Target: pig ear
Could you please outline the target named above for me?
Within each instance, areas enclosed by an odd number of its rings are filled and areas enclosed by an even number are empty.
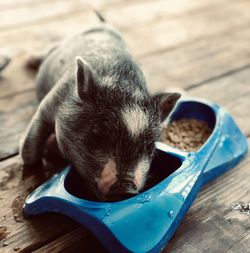
[[[181,94],[179,93],[162,93],[155,95],[155,97],[154,97],[159,109],[160,109],[161,118],[161,122],[163,122],[170,113],[174,107],[176,103],[181,96]]]
[[[83,99],[85,97],[89,90],[92,85],[94,85],[94,81],[93,74],[92,70],[88,63],[81,58],[82,57],[77,56],[76,60],[77,66],[76,76],[77,88],[78,93],[79,97]]]

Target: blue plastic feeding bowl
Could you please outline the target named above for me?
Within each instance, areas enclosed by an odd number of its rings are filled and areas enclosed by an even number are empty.
[[[112,252],[160,252],[175,232],[202,186],[231,168],[241,161],[247,152],[247,140],[226,110],[213,103],[203,100],[190,98],[181,100],[169,117],[169,121],[178,120],[182,118],[194,118],[206,122],[213,131],[208,139],[197,152],[185,152],[162,143],[156,143],[157,151],[150,168],[150,172],[154,180],[154,184],[143,192],[138,195],[128,199],[116,202],[95,202],[80,197],[74,189],[75,180],[73,171],[70,166],[39,187],[27,197],[24,209],[25,215],[34,215],[46,212],[58,212],[66,215],[76,220],[93,232],[98,239]]]

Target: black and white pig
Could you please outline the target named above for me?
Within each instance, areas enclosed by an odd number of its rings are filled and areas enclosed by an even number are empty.
[[[112,27],[103,23],[93,28],[87,30],[65,41],[51,51],[41,64],[37,77],[37,93],[40,104],[29,125],[21,144],[20,152],[25,166],[40,163],[46,142],[50,135],[55,134],[57,146],[62,156],[70,162],[82,178],[85,185],[98,199],[107,201],[120,199],[137,194],[143,187],[147,179],[147,174],[154,154],[155,144],[160,135],[160,124],[166,118],[173,108],[180,95],[179,93],[164,93],[151,96],[146,87],[146,81],[139,65],[131,55],[121,35]]]

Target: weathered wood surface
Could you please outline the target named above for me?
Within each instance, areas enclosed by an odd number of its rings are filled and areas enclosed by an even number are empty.
[[[127,1],[123,0],[115,1],[111,0],[97,5],[109,22],[117,26],[123,33],[129,45],[143,67],[148,78],[151,90],[161,90],[168,86],[178,86],[188,90],[188,94],[211,99],[226,107],[230,111],[245,134],[250,135],[249,109],[250,103],[250,56],[249,51],[250,31],[249,27],[250,17],[249,13],[250,3],[245,0],[198,0],[157,1],[147,0]],[[20,246],[19,252],[105,252],[104,248],[97,241],[88,231],[69,219],[58,215],[44,215],[19,223],[14,221],[11,206],[14,199],[36,183],[37,179],[32,177],[20,182],[22,165],[19,157],[15,155],[18,151],[18,142],[37,106],[35,95],[34,74],[25,70],[24,65],[30,51],[47,48],[54,43],[96,22],[96,17],[82,1],[13,0],[0,2],[0,45],[2,50],[12,55],[13,59],[10,65],[0,76],[0,218],[0,225],[6,226],[10,232],[4,240],[0,242],[0,248],[5,241],[10,244],[0,249],[1,252],[13,252],[14,247]],[[230,209],[232,202],[249,201],[250,185],[249,155],[246,160],[235,169],[206,186],[195,201],[182,224],[164,252],[246,252],[250,247],[250,224],[249,217]]]
[[[151,50],[151,53],[143,56],[138,55],[140,62],[145,70],[151,90],[158,90],[162,89],[167,85],[188,88],[217,78],[223,75],[249,67],[249,53],[250,29],[247,23],[243,25],[231,30],[227,27],[225,31],[207,37],[202,34],[202,28],[199,29],[199,38],[184,43],[180,46],[170,50],[169,47],[159,51],[161,41],[154,40],[148,41],[148,39],[142,36],[138,36],[134,41],[140,41],[142,48],[150,47],[154,46],[156,48]],[[22,118],[22,124],[16,124],[18,129],[14,137],[9,133],[14,130],[9,127],[8,122],[3,120],[1,117],[9,117],[7,105],[11,99],[19,110],[12,110],[18,114],[22,113],[31,116],[26,110],[32,110],[26,107],[20,107],[20,103],[24,100],[27,105],[33,106],[33,113],[36,106],[35,96],[30,95],[34,86],[33,75],[24,69],[25,55],[19,53],[3,75],[0,90],[0,106],[1,110],[0,121],[2,122],[0,136],[2,143],[6,143],[0,150],[0,159],[9,156],[17,151],[17,141],[31,118]],[[20,81],[15,80],[14,72],[20,77]],[[139,42],[138,46],[134,48],[134,51],[139,51]],[[163,33],[162,41],[168,37]],[[154,29],[152,29],[153,38],[158,36],[153,33]],[[146,35],[147,28],[143,31]],[[157,32],[161,35],[161,30]],[[13,95],[18,92],[18,96]],[[144,41],[150,42],[145,44]],[[8,141],[11,137],[12,141]]]

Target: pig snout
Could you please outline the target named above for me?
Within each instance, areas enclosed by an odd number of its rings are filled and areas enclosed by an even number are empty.
[[[138,189],[134,182],[133,183],[132,179],[122,179],[115,182],[110,189],[110,190],[105,196],[108,201],[116,201],[132,197],[138,194]]]
[[[117,180],[117,174],[118,174],[115,162],[113,160],[109,160],[104,167],[104,168],[101,173],[100,177],[96,178],[95,180],[97,184],[98,189],[100,190],[103,195],[106,195],[108,191],[109,191],[111,187]]]
[[[133,174],[123,173],[118,173],[115,161],[110,159],[105,165],[101,173],[100,177],[95,179],[97,186],[99,190],[102,194],[108,201],[112,201],[119,200],[131,197],[138,194],[139,190],[141,187],[143,179],[142,178],[142,167],[140,163],[138,165]]]

